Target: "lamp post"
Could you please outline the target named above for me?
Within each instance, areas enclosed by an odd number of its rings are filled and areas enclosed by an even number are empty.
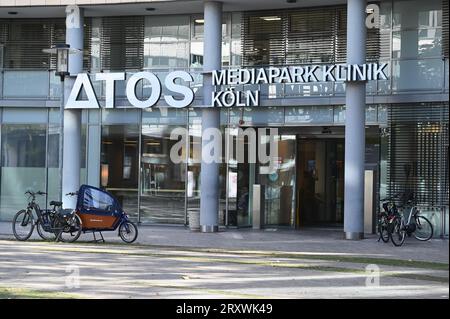
[[[65,104],[64,89],[64,83],[65,77],[70,75],[69,70],[69,55],[74,53],[79,52],[79,50],[70,48],[70,45],[66,44],[56,44],[50,48],[42,50],[45,53],[52,54],[56,54],[56,70],[55,75],[60,77],[61,88],[60,109],[60,120],[59,143],[59,181],[60,187],[59,196],[59,200],[62,201],[62,195],[63,163],[63,159],[64,135],[64,108]]]

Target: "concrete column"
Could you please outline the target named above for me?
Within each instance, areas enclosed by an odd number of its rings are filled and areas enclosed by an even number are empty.
[[[203,79],[204,106],[211,106],[212,82],[212,76],[210,71],[221,68],[222,18],[222,3],[211,1],[204,1],[204,50],[203,69],[205,73]],[[201,170],[201,190],[200,213],[200,223],[202,232],[216,232],[218,228],[219,192],[219,163],[205,163],[202,155]],[[210,137],[203,134],[206,129],[215,128],[220,129],[220,114],[219,109],[205,107],[202,111],[202,148],[211,141]],[[222,141],[215,141],[219,147]]]
[[[65,196],[66,193],[78,191],[80,184],[80,178],[81,134],[81,110],[72,110],[64,110],[64,132],[63,165],[62,199],[64,208],[75,208],[76,204],[76,197]],[[66,102],[75,80],[77,74],[83,72],[83,53],[84,27],[83,9],[72,5],[66,7],[66,44],[69,44],[71,48],[79,49],[81,52],[69,55],[69,68],[70,76],[65,78],[65,94]]]
[[[364,228],[364,174],[365,152],[365,82],[346,82],[346,115],[345,138],[345,168],[344,211],[344,226],[345,238],[353,240],[363,238]],[[366,52],[365,46],[366,40],[366,35],[365,16],[366,0],[347,0],[347,64],[364,64]]]

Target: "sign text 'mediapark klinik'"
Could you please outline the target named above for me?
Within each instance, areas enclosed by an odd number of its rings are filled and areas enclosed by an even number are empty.
[[[360,65],[355,64],[319,65],[285,67],[226,69],[212,71],[211,83],[214,87],[211,98],[211,107],[260,106],[260,90],[236,90],[238,86],[248,85],[277,84],[283,83],[290,84],[318,82],[349,82],[379,80],[387,80],[384,70],[388,64],[369,63]],[[162,85],[160,79],[153,72],[143,71],[131,75],[126,84],[126,96],[131,105],[138,108],[149,108],[157,104],[162,94]],[[179,108],[190,106],[194,100],[195,94],[189,83],[195,81],[190,73],[178,70],[168,73],[164,80],[165,87],[169,93],[162,96],[169,107]],[[100,105],[92,85],[91,78],[85,73],[78,74],[66,104],[66,108],[99,108]],[[115,108],[115,85],[117,81],[125,81],[126,76],[125,72],[112,72],[110,73],[96,73],[94,77],[95,81],[104,81],[105,89],[105,108]],[[145,81],[147,86],[152,88],[149,96],[143,99],[139,99],[136,94],[136,86],[141,81]],[[83,88],[87,98],[83,100],[80,97]]]

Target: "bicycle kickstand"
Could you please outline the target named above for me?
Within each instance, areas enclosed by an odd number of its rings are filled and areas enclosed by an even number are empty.
[[[97,239],[95,233],[96,232],[93,232],[94,240],[94,242],[101,242],[105,243],[105,241],[101,231],[97,233],[99,233],[100,234],[101,238],[102,239]]]

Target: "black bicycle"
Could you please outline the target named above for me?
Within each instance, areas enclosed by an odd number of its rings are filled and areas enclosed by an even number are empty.
[[[50,204],[54,209],[42,210],[36,202],[36,195],[44,195],[47,193],[40,191],[36,192],[28,191],[24,193],[29,196],[27,208],[16,213],[13,219],[12,227],[14,236],[17,240],[24,241],[30,238],[33,233],[35,226],[40,237],[45,240],[53,240],[67,242],[73,242],[78,239],[81,234],[82,228],[82,224],[81,220],[77,215],[74,210],[68,209],[61,209],[63,202],[51,201]],[[37,217],[35,220],[35,214]]]
[[[390,240],[391,232],[391,223],[398,214],[398,209],[396,205],[394,200],[400,196],[400,194],[395,194],[395,195],[379,200],[382,202],[382,206],[383,210],[380,210],[378,217],[377,227],[377,231],[379,235],[378,241],[382,240],[382,241],[386,243]]]
[[[409,237],[413,235],[418,240],[422,241],[426,241],[430,240],[433,236],[433,227],[430,221],[425,217],[420,215],[420,211],[415,204],[410,207],[408,216],[405,216],[404,213],[397,213],[395,217],[390,221],[390,235],[392,243],[396,246],[402,246],[407,236]]]

